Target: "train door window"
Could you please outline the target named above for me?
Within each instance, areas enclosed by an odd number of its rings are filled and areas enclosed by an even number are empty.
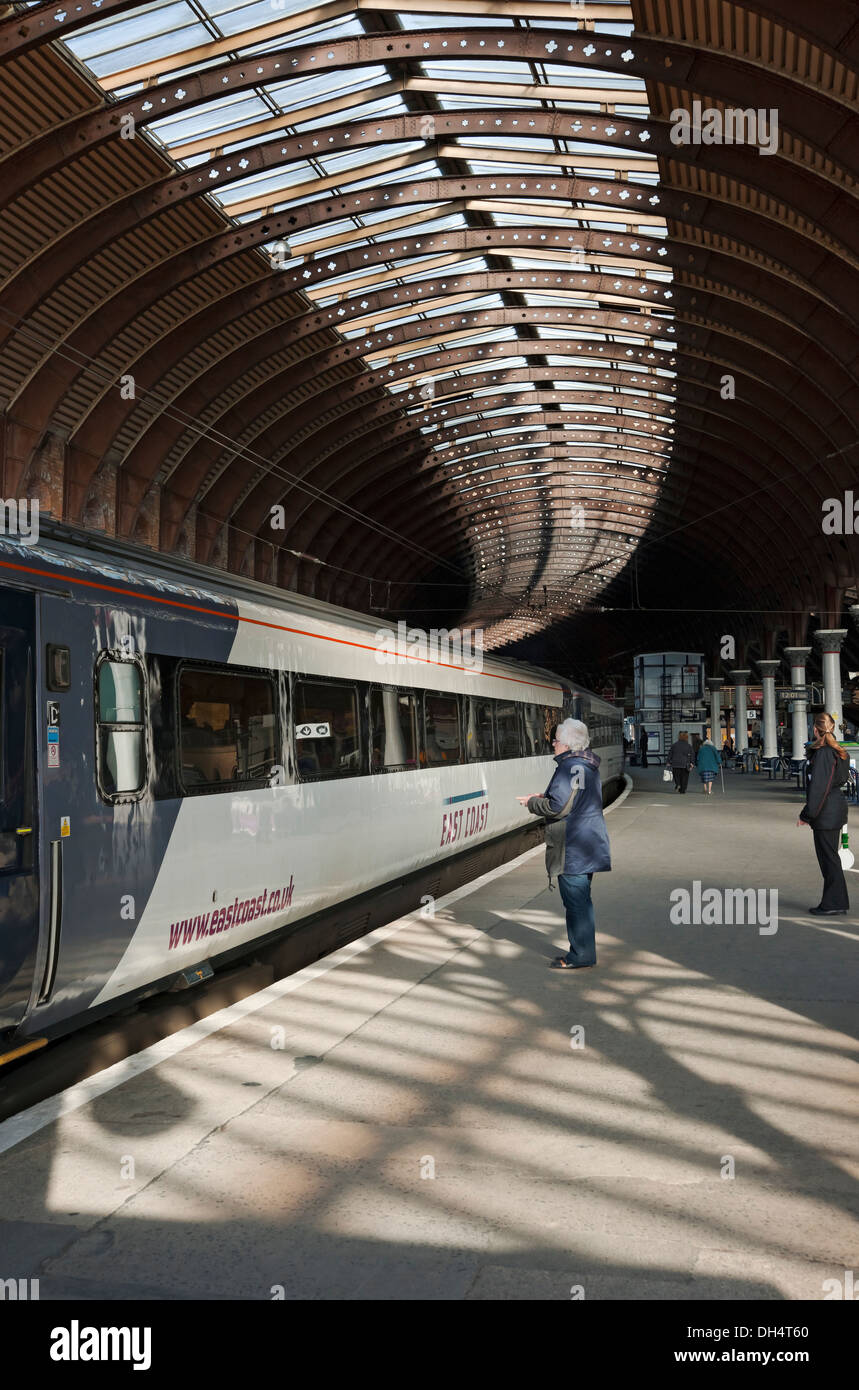
[[[466,741],[467,757],[469,762],[478,762],[494,760],[495,755],[492,702],[488,700],[481,700],[471,697],[467,700],[467,722]]]
[[[275,685],[269,676],[212,668],[182,668],[178,676],[179,736],[182,785],[189,789],[267,780],[276,761]]]
[[[116,661],[108,658],[101,661],[97,670],[98,781],[104,799],[113,800],[142,792],[145,780],[145,759],[142,672],[135,661]]]
[[[424,694],[424,706],[427,766],[454,765],[460,763],[461,751],[458,699],[454,696]]]
[[[522,752],[519,723],[518,708],[516,704],[499,702],[496,706],[497,756],[502,759],[520,757]]]
[[[361,756],[358,717],[358,701],[356,687],[319,681],[299,680],[295,684],[293,718],[297,769],[302,780],[351,775],[361,772]]]
[[[525,736],[525,748],[527,756],[538,756],[551,752],[551,731],[557,721],[556,712],[548,707],[531,704],[521,705]]]
[[[415,695],[391,689],[372,689],[370,693],[371,772],[415,769],[417,765],[417,701]]]

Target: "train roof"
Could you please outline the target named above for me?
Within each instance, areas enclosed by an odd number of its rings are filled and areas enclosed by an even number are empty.
[[[121,539],[87,531],[42,517],[38,542],[30,544],[11,536],[0,537],[0,562],[5,554],[32,569],[40,561],[59,571],[74,570],[104,578],[111,586],[119,582],[199,602],[219,604],[242,600],[278,607],[303,617],[339,623],[373,635],[397,620],[383,614],[369,615],[176,556],[151,550]],[[484,667],[491,672],[533,676],[555,684],[560,690],[585,691],[576,683],[542,667],[513,658],[502,658],[484,654]]]

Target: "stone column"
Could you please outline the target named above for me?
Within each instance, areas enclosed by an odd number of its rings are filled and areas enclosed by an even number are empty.
[[[775,693],[775,677],[781,666],[780,660],[763,660],[756,663],[761,673],[763,688],[763,712],[764,738],[763,757],[768,759],[777,757],[777,727]]]
[[[747,727],[748,691],[748,680],[751,674],[749,669],[741,669],[732,672],[729,677],[735,688],[735,723],[737,751],[743,753],[747,751],[748,745]]]
[[[799,761],[805,757],[805,745],[808,739],[807,714],[807,704],[804,698],[793,703],[792,728],[792,758]],[[796,687],[804,686],[806,682],[806,661],[811,651],[811,647],[786,647],[784,654],[790,662],[791,670],[791,684]]]
[[[723,678],[715,677],[705,678],[710,697],[710,713],[711,737],[717,750],[721,752],[722,743],[721,738],[721,692],[723,685]]]
[[[839,741],[843,738],[842,703],[842,687],[840,661],[840,650],[848,629],[823,629],[815,632],[814,637],[822,654],[825,710],[835,719],[835,736]]]

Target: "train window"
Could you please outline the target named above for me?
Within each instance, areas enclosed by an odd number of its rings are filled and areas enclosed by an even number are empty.
[[[522,753],[517,704],[497,702],[496,707],[497,755],[501,759],[520,757]]]
[[[371,772],[391,770],[409,770],[417,767],[417,701],[413,694],[387,689],[372,689],[370,693]]]
[[[488,761],[494,759],[494,735],[491,701],[469,698],[467,704],[467,721],[466,742],[467,758],[469,762]]]
[[[429,767],[459,764],[461,755],[458,701],[456,696],[424,694],[424,710],[426,741],[426,760]]]
[[[299,680],[295,684],[293,722],[297,768],[302,779],[355,775],[361,771],[361,756],[358,721],[358,701],[356,687],[319,681]]]
[[[142,791],[145,780],[145,761],[143,707],[143,688],[141,671],[136,662],[105,659],[100,663],[97,672],[98,776],[101,793],[107,800],[132,795]]]
[[[525,736],[525,750],[527,756],[538,756],[551,752],[552,729],[557,722],[557,712],[550,708],[533,704],[524,704],[521,706]]]
[[[180,671],[178,691],[181,780],[187,789],[255,781],[268,778],[277,758],[274,684],[268,676],[210,668],[184,668]]]

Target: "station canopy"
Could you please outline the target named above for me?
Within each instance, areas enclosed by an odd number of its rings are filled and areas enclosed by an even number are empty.
[[[571,0],[415,0],[415,4],[228,0],[82,0],[82,4],[10,6],[0,31],[6,82],[3,150],[7,279],[0,292],[7,479],[62,456],[63,516],[356,607],[431,613],[483,628],[487,647],[502,647],[604,606],[639,603],[641,574],[662,592],[676,583],[664,538],[689,559],[689,582],[723,594],[767,590],[786,603],[784,526],[813,460],[822,468],[855,438],[855,346],[847,348],[847,305],[834,280],[856,237],[838,200],[852,190],[856,39],[836,3],[825,34],[808,35],[805,6]],[[678,114],[703,107],[725,116],[733,97],[762,118],[757,141],[677,142]],[[770,525],[760,540],[732,534],[729,503],[761,489]],[[846,577],[822,539],[820,555],[833,593]],[[25,108],[36,79],[51,93],[42,114]],[[702,568],[701,549],[715,533],[727,555]],[[819,591],[820,566],[811,561],[805,589]]]

